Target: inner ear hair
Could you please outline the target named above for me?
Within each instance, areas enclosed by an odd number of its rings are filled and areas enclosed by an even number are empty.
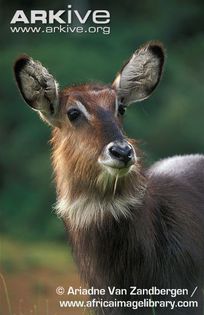
[[[47,121],[51,124],[52,116],[56,116],[58,109],[58,85],[54,78],[48,71],[39,61],[35,61],[30,57],[26,55],[21,55],[16,61],[14,65],[14,71],[17,84],[22,95],[27,104],[35,110],[39,111],[40,115]]]
[[[35,61],[27,55],[23,55],[16,60],[14,67],[14,71],[17,83],[21,93],[23,97],[27,104],[31,106],[33,109],[41,111],[44,114],[54,114],[57,108],[56,103],[58,96],[58,85],[51,74],[48,71],[39,61]]]
[[[165,57],[165,53],[164,48],[161,42],[157,41],[151,41],[140,47],[124,65],[114,81],[113,86],[117,91],[119,99],[128,105],[130,103],[143,100],[148,97],[149,97],[158,84],[160,80],[162,74]]]

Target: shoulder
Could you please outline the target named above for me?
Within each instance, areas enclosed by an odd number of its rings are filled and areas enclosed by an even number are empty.
[[[147,175],[150,177],[155,176],[153,175],[158,175],[163,176],[161,175],[171,176],[175,177],[194,173],[199,173],[200,171],[204,171],[204,155],[202,154],[190,154],[192,155],[187,155],[179,156],[179,155],[167,158],[159,161],[153,164],[147,171]]]

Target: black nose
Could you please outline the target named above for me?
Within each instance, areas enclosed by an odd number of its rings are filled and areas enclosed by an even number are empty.
[[[133,150],[131,146],[130,145],[121,143],[122,144],[114,144],[109,148],[109,152],[110,154],[113,158],[118,160],[122,162],[126,165],[127,165],[129,161],[133,159]]]

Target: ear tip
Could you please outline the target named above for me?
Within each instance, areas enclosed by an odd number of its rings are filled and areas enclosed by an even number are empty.
[[[27,56],[29,55],[23,54],[22,55],[18,57],[14,63],[14,70],[15,74],[17,74],[30,62],[31,58],[32,57]]]
[[[148,49],[152,51],[151,52],[163,61],[164,61],[166,53],[165,50],[165,48],[162,42],[158,40],[154,40],[147,43],[147,45]]]
[[[148,42],[148,45],[151,46],[157,46],[161,48],[162,49],[164,49],[164,44],[159,40],[152,40]]]

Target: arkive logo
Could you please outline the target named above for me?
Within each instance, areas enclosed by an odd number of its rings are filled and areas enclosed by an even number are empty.
[[[102,31],[103,34],[110,34],[110,27],[106,25],[110,24],[110,12],[107,10],[88,10],[83,14],[78,11],[80,10],[72,9],[72,5],[67,5],[67,10],[31,10],[30,13],[25,13],[24,10],[17,10],[14,14],[10,21],[11,27],[10,28],[12,32],[21,32],[54,33],[58,32],[63,33],[88,33],[98,33]],[[30,24],[32,27],[24,27]],[[36,23],[39,27],[33,27]],[[38,25],[47,26],[45,27],[41,27]],[[20,24],[22,26],[15,27]],[[13,27],[11,26],[16,25]]]

